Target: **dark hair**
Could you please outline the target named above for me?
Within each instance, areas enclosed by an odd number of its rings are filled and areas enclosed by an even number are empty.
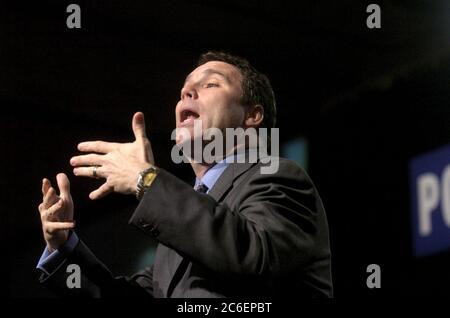
[[[199,66],[211,61],[221,61],[232,65],[239,69],[242,75],[243,79],[241,84],[243,93],[241,101],[245,106],[257,105],[258,104],[262,106],[264,110],[264,117],[260,127],[272,128],[275,127],[276,119],[276,103],[273,90],[268,77],[258,71],[245,59],[241,57],[224,52],[218,51],[209,51],[200,55],[197,66]]]

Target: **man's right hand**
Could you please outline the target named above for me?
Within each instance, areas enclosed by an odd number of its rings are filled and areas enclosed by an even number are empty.
[[[73,220],[73,212],[74,208],[72,198],[70,192],[70,184],[68,178],[64,173],[57,174],[57,182],[60,193],[60,195],[58,195],[48,179],[44,178],[42,185],[43,202],[39,206],[39,210],[41,217],[42,226],[44,238],[47,244],[47,248],[52,252],[57,249],[65,243],[69,236],[69,230],[74,228],[75,224]]]

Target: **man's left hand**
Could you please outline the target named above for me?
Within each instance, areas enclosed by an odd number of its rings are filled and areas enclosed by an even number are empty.
[[[73,173],[77,176],[106,179],[105,183],[89,194],[90,199],[95,200],[103,197],[111,192],[115,192],[125,194],[132,194],[136,193],[137,181],[139,173],[154,164],[154,159],[150,142],[146,136],[144,115],[140,111],[134,114],[132,121],[132,127],[135,137],[135,141],[131,143],[115,143],[100,141],[93,141],[83,142],[78,145],[78,150],[89,154],[74,157],[70,159],[70,164],[75,167]]]

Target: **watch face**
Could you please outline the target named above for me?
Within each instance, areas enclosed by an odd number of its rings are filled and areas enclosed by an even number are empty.
[[[156,175],[157,174],[153,171],[150,172],[145,174],[143,178],[143,182],[144,186],[149,186],[155,177]]]

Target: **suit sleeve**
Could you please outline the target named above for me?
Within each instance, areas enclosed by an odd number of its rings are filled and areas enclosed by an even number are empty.
[[[252,168],[251,175],[240,188],[239,201],[232,210],[226,203],[218,203],[210,196],[196,192],[188,185],[166,171],[162,170],[146,194],[129,222],[145,231],[165,245],[175,250],[192,261],[196,262],[217,273],[236,275],[285,275],[300,266],[304,266],[321,255],[326,256],[328,252],[326,245],[321,243],[324,238],[321,232],[325,225],[320,201],[311,182],[304,172],[295,163],[282,161],[278,173],[271,175],[263,175],[256,172],[258,166]]]
[[[152,268],[148,268],[129,277],[120,276],[115,278],[105,265],[99,261],[86,245],[80,240],[75,248],[67,257],[59,268],[54,272],[49,275],[42,273],[38,280],[58,295],[68,297],[92,297],[96,298],[121,297],[152,297],[153,293],[152,282]],[[68,288],[67,281],[73,279],[72,272],[67,272],[67,268],[69,264],[75,264],[79,266],[80,272],[80,288]]]

